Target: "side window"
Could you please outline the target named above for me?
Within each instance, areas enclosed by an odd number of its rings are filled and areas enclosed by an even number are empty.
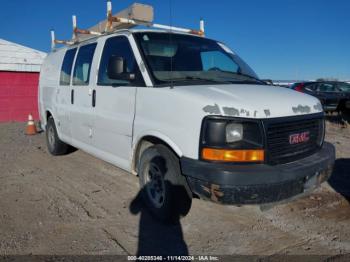
[[[96,43],[92,44],[91,44],[80,47],[76,60],[74,69],[73,78],[73,85],[87,85],[89,84],[89,80],[91,68],[94,52],[96,47]]]
[[[337,92],[337,90],[335,86],[335,85],[328,83],[321,83],[320,85],[319,83],[318,90],[318,91],[323,92]]]
[[[317,84],[311,84],[306,86],[305,85],[305,89],[312,92],[315,92],[317,88]]]
[[[237,72],[239,68],[239,66],[231,59],[226,55],[223,53],[219,51],[208,51],[206,52],[202,52],[201,55],[203,70],[207,71],[210,70],[219,70],[233,72]]]
[[[338,83],[337,85],[337,89],[341,91],[348,92],[350,92],[350,84],[346,83]]]
[[[70,80],[72,68],[73,63],[74,59],[77,49],[75,48],[73,49],[71,49],[66,52],[64,57],[61,69],[60,78],[60,85],[70,85]]]
[[[98,76],[98,85],[128,85],[132,82],[130,80],[120,79],[110,79],[107,74],[107,70],[109,62],[109,60],[112,56],[121,57],[125,59],[126,65],[126,72],[135,74],[137,80],[141,78],[137,63],[133,54],[131,47],[127,38],[123,36],[116,36],[118,37],[113,37],[106,40],[101,59]]]

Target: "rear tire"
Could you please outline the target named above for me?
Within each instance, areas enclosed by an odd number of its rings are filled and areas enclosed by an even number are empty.
[[[175,224],[179,222],[180,218],[187,215],[191,207],[192,199],[192,194],[185,178],[181,173],[179,160],[175,154],[164,145],[159,144],[148,148],[142,153],[139,164],[139,179],[143,200],[153,215],[162,222]]]
[[[60,140],[58,136],[56,126],[54,120],[52,116],[50,116],[47,122],[46,129],[46,137],[48,150],[51,154],[56,156],[58,155],[62,155],[67,154],[69,149],[69,145]]]

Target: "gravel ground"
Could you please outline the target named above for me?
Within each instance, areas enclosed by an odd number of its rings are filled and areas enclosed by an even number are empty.
[[[312,194],[291,202],[262,209],[256,206],[244,207],[225,206],[194,199],[190,213],[178,225],[170,226],[161,225],[151,217],[138,200],[138,178],[128,173],[78,150],[66,156],[54,157],[47,152],[44,133],[30,137],[24,135],[24,124],[13,123],[0,125],[0,254],[76,255],[133,254],[145,252],[153,254],[211,254],[276,255],[283,254],[336,256],[350,253],[350,127],[345,128],[337,122],[332,121],[327,123],[327,132],[326,139],[337,146],[337,159],[334,173],[329,183],[325,183]]]

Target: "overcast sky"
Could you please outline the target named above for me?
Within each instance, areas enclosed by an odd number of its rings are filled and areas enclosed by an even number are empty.
[[[241,0],[209,1],[199,0],[161,0],[155,1],[145,0],[140,2],[153,5],[155,9],[155,22],[170,24],[170,5],[172,1],[172,19],[173,25],[186,27],[197,28],[201,16],[205,19],[207,37],[216,39],[224,42],[234,50],[254,69],[261,78],[282,79],[313,79],[321,77],[334,77],[340,79],[350,79],[350,0]],[[71,38],[71,14],[77,14],[79,27],[89,27],[104,19],[106,11],[106,0],[72,0],[68,1],[56,0],[33,0],[29,1],[17,0],[1,1],[0,8],[0,38],[18,43],[47,52],[50,50],[50,29],[55,28],[57,38]],[[125,8],[135,1],[121,0],[113,0],[113,11]]]

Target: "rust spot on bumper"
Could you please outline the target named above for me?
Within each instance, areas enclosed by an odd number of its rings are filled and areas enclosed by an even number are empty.
[[[209,188],[203,185],[202,186],[203,190],[208,193],[209,193],[210,197],[211,200],[215,202],[219,202],[219,198],[223,197],[224,195],[224,193],[220,191],[220,186],[215,184],[211,184]]]

